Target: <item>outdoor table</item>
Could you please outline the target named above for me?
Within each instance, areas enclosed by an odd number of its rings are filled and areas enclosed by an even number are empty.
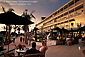
[[[18,54],[18,55],[23,54],[24,55],[28,49],[26,48],[25,50],[15,49],[15,52],[19,53]]]

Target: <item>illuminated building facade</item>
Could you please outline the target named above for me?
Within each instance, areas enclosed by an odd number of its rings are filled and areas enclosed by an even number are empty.
[[[39,32],[43,31],[42,30],[46,32],[47,32],[56,27],[63,28],[64,27],[66,29],[70,30],[71,28],[75,29],[78,28],[78,27],[81,23],[81,26],[84,26],[85,24],[85,0],[72,0],[70,1],[54,12],[40,22],[41,23],[36,24],[36,27],[39,28]]]

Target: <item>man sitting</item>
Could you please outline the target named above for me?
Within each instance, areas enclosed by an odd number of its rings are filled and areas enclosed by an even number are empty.
[[[33,47],[31,49],[26,51],[26,54],[29,54],[40,53],[40,51],[36,49],[36,43],[34,41],[31,46]]]

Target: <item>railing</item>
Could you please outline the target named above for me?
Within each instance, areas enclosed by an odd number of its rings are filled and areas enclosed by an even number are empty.
[[[67,7],[64,11],[63,9],[64,12],[68,10],[68,9]]]
[[[70,6],[69,9],[73,8],[74,6],[74,4]]]
[[[83,2],[84,1],[77,1],[79,2],[75,3],[75,6]]]
[[[82,14],[82,13],[81,9],[80,11],[76,11],[72,13],[70,13],[68,17],[59,19],[60,20],[56,20],[59,22],[64,21],[66,19],[67,19],[77,16]]]

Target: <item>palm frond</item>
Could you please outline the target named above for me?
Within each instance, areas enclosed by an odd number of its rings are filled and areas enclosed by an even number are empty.
[[[15,10],[13,8],[9,8],[8,12],[11,12]]]
[[[34,15],[32,13],[31,16],[35,19],[36,19]]]
[[[6,12],[4,7],[1,5],[3,12]]]

